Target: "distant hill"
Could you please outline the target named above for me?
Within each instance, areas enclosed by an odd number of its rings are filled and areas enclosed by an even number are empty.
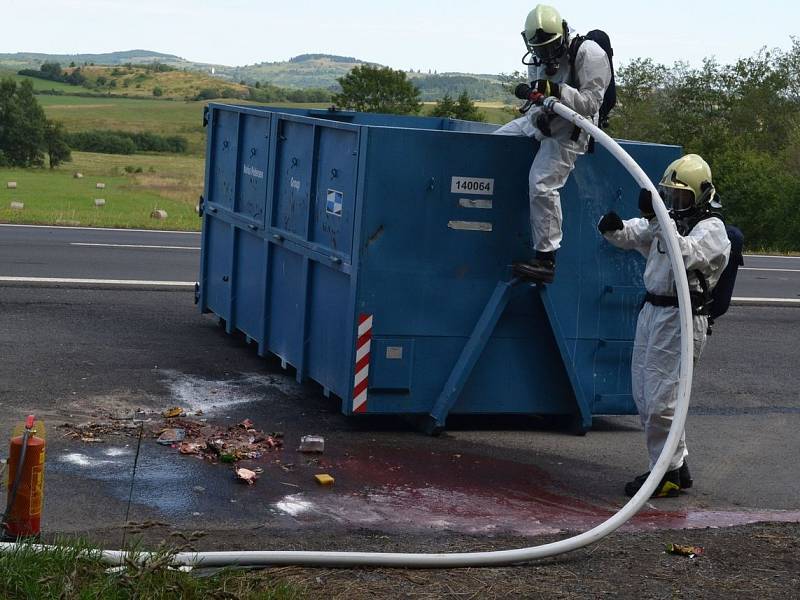
[[[25,52],[10,54],[0,54],[0,70],[38,69],[43,62],[57,62],[66,68],[71,64],[117,67],[158,63],[189,72],[196,72],[219,82],[220,87],[223,79],[232,84],[244,83],[250,85],[267,83],[281,87],[299,89],[316,88],[338,90],[337,79],[346,75],[354,66],[377,63],[352,57],[323,54],[303,54],[284,61],[266,62],[236,67],[214,64],[194,62],[175,55],[139,49],[129,51],[95,54],[55,55]],[[473,99],[488,101],[512,101],[511,97],[499,76],[480,74],[448,73],[429,73],[412,71],[407,74],[420,89],[424,101],[438,100],[446,93],[455,96],[466,90]],[[149,89],[141,79],[131,91],[129,81],[126,91],[132,95],[151,92],[153,86],[162,84],[154,81]],[[186,83],[170,82],[169,87],[177,91],[166,96],[180,95],[190,88],[196,88],[193,82]],[[206,82],[199,85],[206,88],[213,87],[212,83]],[[179,79],[175,74],[166,79]],[[114,93],[121,92],[118,86]]]
[[[350,57],[320,54],[304,54],[285,61],[267,62],[238,67],[217,67],[217,73],[227,76],[236,81],[244,81],[248,83],[267,82],[281,87],[338,89],[337,79],[348,74],[350,70],[356,66],[367,64],[377,64]]]
[[[64,67],[73,62],[77,65],[89,64],[104,65],[122,65],[127,63],[144,64],[156,62],[178,67],[188,66],[197,64],[177,56],[146,50],[132,50],[108,53],[92,54],[51,54],[24,52],[9,54],[0,53],[0,64],[10,65],[15,64],[22,68],[36,68],[44,62],[60,62]]]
[[[176,69],[168,70],[155,70],[144,67],[122,65],[113,67],[109,66],[94,66],[82,67],[81,71],[87,79],[91,88],[99,91],[130,96],[159,97],[181,99],[240,98],[248,98],[249,88],[234,82],[220,79],[200,71]]]
[[[0,71],[0,76],[11,76],[16,79],[29,78],[33,83],[36,93],[81,96],[91,95],[125,97],[153,97],[169,99],[195,100],[217,98],[234,98],[245,99],[250,97],[251,91],[249,87],[224,79],[217,78],[200,71],[178,69],[159,63],[145,64],[125,64],[118,66],[89,66],[63,67],[58,74],[44,73],[39,69],[21,69],[17,71]]]

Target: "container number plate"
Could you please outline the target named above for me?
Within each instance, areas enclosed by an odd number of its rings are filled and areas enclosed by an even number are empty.
[[[451,193],[466,194],[489,195],[493,195],[494,191],[494,179],[463,177],[452,177],[451,184]]]

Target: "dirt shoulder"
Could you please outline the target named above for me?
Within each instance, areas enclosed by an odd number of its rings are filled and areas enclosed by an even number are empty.
[[[787,599],[800,597],[800,524],[759,523],[752,525],[720,529],[616,533],[597,544],[564,556],[512,567],[438,570],[344,569],[284,567],[254,570],[247,576],[272,585],[283,581],[309,598],[357,599],[386,598],[576,598],[669,599],[680,598],[703,599],[733,598],[742,599]],[[324,531],[308,532],[301,540],[295,532],[262,534],[255,530],[209,532],[193,546],[197,549],[230,549],[355,550],[392,552],[459,552],[508,549],[563,539],[566,535],[529,538],[498,536],[485,537],[443,533],[427,536],[391,535],[361,531],[344,536],[331,536]],[[671,543],[702,546],[704,554],[691,558],[666,553],[666,546]],[[174,532],[150,531],[144,534],[146,546],[162,539],[175,541]]]

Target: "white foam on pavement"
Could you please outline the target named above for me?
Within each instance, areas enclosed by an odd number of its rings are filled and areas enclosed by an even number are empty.
[[[302,389],[289,375],[269,375],[247,374],[227,380],[212,380],[171,370],[162,370],[160,374],[167,379],[166,384],[170,391],[171,403],[192,412],[201,411],[205,413],[221,412],[232,406],[263,401],[266,393],[273,390],[292,395],[299,395]]]

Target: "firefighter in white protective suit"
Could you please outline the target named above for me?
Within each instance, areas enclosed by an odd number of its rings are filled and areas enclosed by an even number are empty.
[[[597,226],[608,242],[622,249],[636,250],[647,259],[643,280],[647,293],[637,321],[631,368],[633,397],[645,431],[650,467],[654,467],[667,439],[677,402],[680,365],[680,321],[676,289],[665,239],[666,234],[655,219],[650,192],[642,190],[638,201],[642,217],[623,221],[614,211],[604,215]],[[708,324],[707,308],[710,304],[710,294],[728,263],[731,246],[724,223],[712,210],[720,208],[708,164],[698,155],[690,154],[675,161],[667,168],[659,185],[659,192],[672,218],[671,225],[675,229],[688,278],[694,315],[693,319],[694,361],[698,360],[706,343]],[[667,471],[652,497],[675,497],[693,484],[686,459],[687,451],[684,432]],[[635,478],[625,485],[625,493],[631,497],[639,490],[650,472]]]
[[[535,137],[541,143],[532,163],[529,178],[530,217],[534,257],[529,260],[513,264],[515,275],[536,282],[551,283],[555,274],[555,254],[562,240],[562,213],[559,191],[565,184],[578,156],[586,152],[589,139],[588,135],[563,118],[548,113],[540,106],[534,106],[523,116],[498,129],[497,134]],[[561,103],[597,123],[599,111],[606,91],[612,79],[612,67],[606,51],[595,41],[571,35],[569,27],[556,10],[550,6],[538,5],[527,17],[523,34],[532,62],[522,61],[527,65],[531,88],[546,96],[557,97]]]

